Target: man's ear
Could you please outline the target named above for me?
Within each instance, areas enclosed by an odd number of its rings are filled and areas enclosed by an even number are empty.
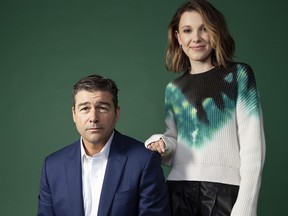
[[[75,108],[76,107],[72,106],[72,115],[74,123],[75,123]]]
[[[120,117],[120,108],[119,105],[116,109],[116,121],[117,123]]]

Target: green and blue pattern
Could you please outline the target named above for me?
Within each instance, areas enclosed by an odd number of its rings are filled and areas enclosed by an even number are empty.
[[[244,64],[238,64],[232,66],[230,70],[227,70],[221,67],[221,69],[217,68],[207,74],[193,76],[185,74],[167,85],[165,99],[166,118],[173,118],[176,124],[178,133],[178,138],[182,143],[186,143],[189,147],[200,148],[204,146],[207,141],[213,139],[213,136],[236,115],[236,107],[239,102],[243,107],[243,111],[249,115],[255,111],[258,113],[258,109],[254,109],[258,106],[258,98],[256,89],[255,80],[252,70]],[[194,90],[198,94],[193,94]],[[215,79],[216,72],[217,74]]]

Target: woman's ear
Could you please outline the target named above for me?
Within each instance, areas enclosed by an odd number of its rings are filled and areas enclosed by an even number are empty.
[[[175,31],[175,36],[177,39],[180,47],[181,45],[182,47],[182,44],[179,33],[177,32],[179,31]]]

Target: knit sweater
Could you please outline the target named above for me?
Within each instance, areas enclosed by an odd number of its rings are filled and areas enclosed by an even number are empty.
[[[265,143],[262,114],[256,83],[253,71],[249,65],[241,63],[230,63],[227,68],[220,66],[203,73],[195,74],[185,73],[167,85],[165,93],[166,131],[163,135],[157,134],[152,136],[145,142],[146,146],[162,137],[166,145],[166,151],[162,158],[162,163],[172,167],[167,179],[177,181],[207,181],[235,185],[239,185],[239,193],[231,214],[233,216],[256,216],[257,204],[265,155]]]

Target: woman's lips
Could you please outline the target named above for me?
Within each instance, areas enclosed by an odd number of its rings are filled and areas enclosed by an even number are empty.
[[[195,51],[200,51],[204,49],[205,47],[205,45],[201,45],[197,46],[191,46],[190,48]]]

